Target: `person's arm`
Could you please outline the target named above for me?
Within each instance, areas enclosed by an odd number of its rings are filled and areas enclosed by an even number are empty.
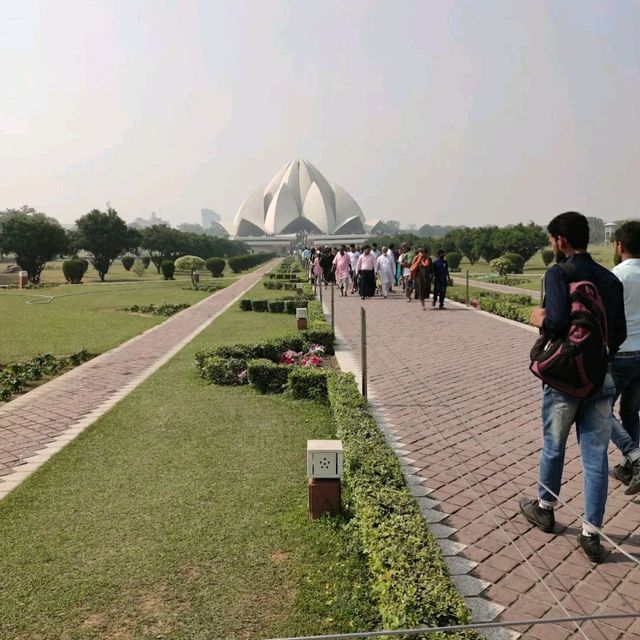
[[[356,274],[360,272],[362,264],[362,256],[361,254],[358,258],[356,265],[356,271],[355,269]]]
[[[615,314],[615,324],[612,330],[612,334],[609,339],[610,347],[612,351],[611,356],[615,355],[621,346],[627,338],[627,324],[625,312],[623,284],[624,283],[620,282],[615,284],[620,294],[615,297],[618,299],[618,307]]]
[[[448,281],[451,279],[449,271],[448,262],[445,260],[443,260],[444,265],[445,269],[445,273],[447,281]]]
[[[558,337],[565,335],[570,325],[569,293],[568,280],[560,267],[556,265],[547,271],[545,278],[545,283],[544,318],[541,325],[543,330],[547,333]]]

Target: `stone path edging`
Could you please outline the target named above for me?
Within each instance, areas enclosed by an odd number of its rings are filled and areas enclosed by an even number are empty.
[[[173,357],[217,318],[234,304],[267,272],[275,266],[272,261],[257,270],[245,275],[229,286],[207,297],[176,315],[132,338],[122,344],[71,370],[49,382],[19,397],[0,408],[0,443],[2,439],[2,418],[9,408],[12,414],[17,410],[28,413],[30,405],[55,391],[65,394],[65,387],[88,369],[95,370],[116,356],[125,352],[153,334],[164,330],[184,314],[188,315],[203,306],[210,306],[212,302],[217,302],[216,297],[235,288],[240,289],[239,293],[217,310],[143,370],[139,374],[122,385],[105,400],[98,404],[79,419],[73,420],[68,426],[13,468],[11,472],[0,478],[0,500],[5,497],[48,460],[131,392]]]

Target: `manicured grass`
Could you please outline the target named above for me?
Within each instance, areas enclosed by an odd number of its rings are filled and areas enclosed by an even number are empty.
[[[187,279],[173,281],[162,281],[145,283],[113,284],[62,285],[54,288],[29,291],[9,290],[0,290],[0,315],[3,319],[0,329],[0,362],[8,362],[47,352],[58,354],[68,354],[84,348],[95,354],[108,350],[166,319],[162,317],[133,314],[122,310],[126,306],[147,304],[182,303],[193,304],[212,294],[188,289],[192,285]],[[45,301],[50,295],[54,298],[49,304],[27,304],[28,300]],[[222,278],[215,281],[225,286],[236,280]]]
[[[248,388],[224,388],[207,385],[195,375],[194,353],[210,345],[269,338],[291,328],[292,318],[286,315],[246,313],[232,307],[152,377],[0,503],[0,637],[21,640],[108,638],[252,638],[374,628],[378,620],[370,602],[369,576],[350,533],[339,521],[309,523],[306,514],[305,440],[333,436],[333,424],[328,407],[310,402],[294,402],[278,396],[261,396]]]

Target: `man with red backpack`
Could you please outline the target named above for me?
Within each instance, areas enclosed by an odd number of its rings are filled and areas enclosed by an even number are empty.
[[[580,546],[592,562],[603,562],[607,556],[598,532],[602,525],[607,495],[608,473],[607,449],[611,435],[612,401],[615,394],[614,382],[608,370],[609,362],[626,338],[626,324],[622,284],[613,274],[593,260],[588,252],[589,230],[587,219],[579,213],[567,212],[555,217],[548,225],[549,241],[559,263],[549,269],[545,277],[545,296],[543,307],[532,312],[531,323],[541,329],[541,336],[532,350],[532,372],[543,380],[542,418],[543,422],[543,445],[540,459],[538,499],[520,499],[520,511],[529,522],[545,532],[552,533],[555,525],[554,510],[561,488],[566,443],[571,426],[575,422],[580,445],[584,479],[584,496],[585,512],[582,531],[578,537]]]

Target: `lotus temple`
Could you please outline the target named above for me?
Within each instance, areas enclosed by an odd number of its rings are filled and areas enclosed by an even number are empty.
[[[353,197],[340,186],[333,187],[314,165],[304,160],[293,160],[280,169],[265,188],[259,187],[243,202],[236,214],[231,231],[232,236],[249,244],[253,249],[270,250],[284,250],[300,244],[338,244],[361,243],[373,232],[379,220],[365,222],[363,212]]]

